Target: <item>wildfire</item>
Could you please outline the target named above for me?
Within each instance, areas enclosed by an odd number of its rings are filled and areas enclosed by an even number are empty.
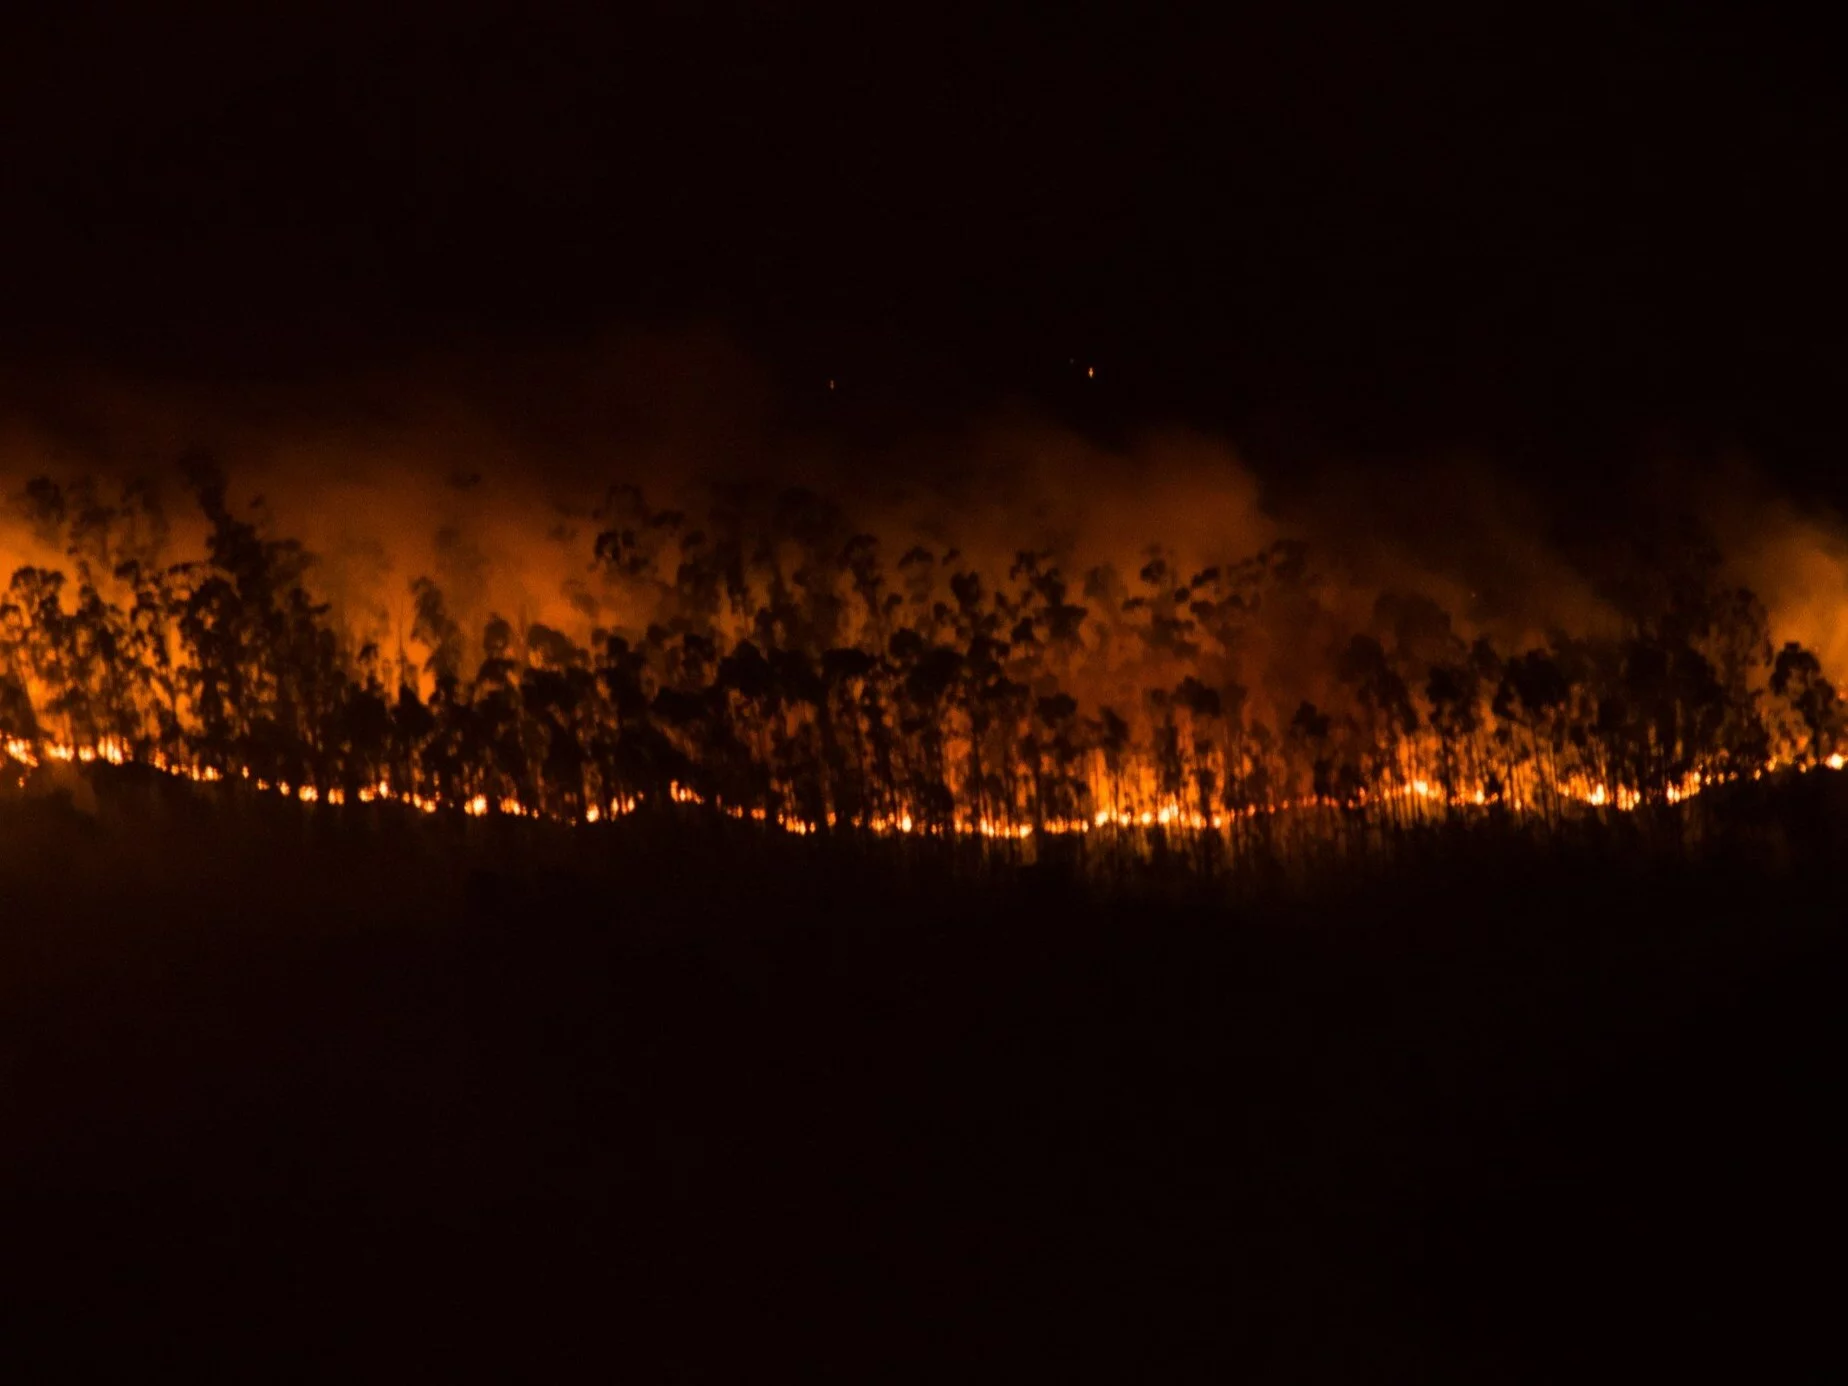
[[[645,809],[718,815],[772,831],[970,838],[1007,845],[1092,836],[1139,841],[1220,838],[1232,847],[1283,832],[1373,832],[1480,815],[1535,822],[1685,803],[1716,785],[1786,770],[1845,767],[1848,709],[1808,649],[1772,641],[1763,608],[1708,567],[1641,584],[1622,636],[1554,634],[1537,647],[1499,648],[1420,595],[1380,594],[1369,616],[1327,596],[1301,545],[1281,542],[1243,560],[1188,571],[1155,545],[1133,581],[1109,564],[1068,572],[1049,552],[1020,551],[1005,574],[920,545],[892,564],[823,503],[795,492],[767,519],[650,511],[634,492],[614,496],[589,571],[646,619],[580,640],[548,627],[490,618],[475,638],[426,579],[411,585],[416,614],[395,659],[335,623],[305,584],[310,559],[230,512],[221,478],[195,483],[209,531],[208,558],[162,565],[114,561],[110,526],[139,521],[88,491],[67,548],[73,571],[21,567],[0,597],[0,764],[22,776],[44,766],[138,765],[207,785],[226,780],[322,810],[389,804],[422,813],[602,825]],[[55,487],[33,492],[46,527],[72,523]]]
[[[716,804],[677,782],[670,786],[668,801],[679,807],[713,811],[800,837],[845,826],[877,836],[944,835],[1007,842],[1102,833],[1224,835],[1242,820],[1315,809],[1358,812],[1392,799],[1418,808],[1426,818],[1501,807],[1526,816],[1539,812],[1538,799],[1492,794],[1480,787],[1446,793],[1426,779],[1416,778],[1350,800],[1313,796],[1253,805],[1235,812],[1201,812],[1172,799],[1145,807],[1097,809],[1090,817],[1058,817],[1026,822],[986,816],[932,824],[904,809],[845,824],[833,813],[818,821],[760,807]],[[495,801],[480,793],[452,805],[437,796],[394,793],[388,780],[358,787],[350,797],[360,805],[400,802],[415,811],[433,815],[450,807],[468,817],[522,817],[568,825],[598,825],[632,815],[646,806],[646,795],[617,796],[605,802],[586,802],[574,812],[549,811],[507,795]],[[202,784],[222,783],[226,775],[215,767],[179,763],[157,754],[140,761],[117,740],[81,745],[7,737],[0,744],[6,758],[29,771],[49,763],[110,766],[143,765],[164,774]],[[1648,802],[1640,792],[1575,776],[1547,788],[1560,801],[1589,808],[1633,812]],[[349,797],[344,788],[269,782],[240,766],[236,775],[260,793],[309,805],[346,806]],[[1739,779],[1739,774],[1695,771],[1663,789],[1662,800],[1670,806],[1686,802],[1708,788]],[[1749,772],[1752,779],[1775,772],[1843,771],[1848,757],[1836,752],[1816,761],[1772,761]]]

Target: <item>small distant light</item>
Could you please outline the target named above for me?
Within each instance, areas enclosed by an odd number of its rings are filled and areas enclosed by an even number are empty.
[[[1088,366],[1086,370],[1086,375],[1088,379],[1095,379],[1095,366]]]
[[[836,380],[831,378],[827,381],[827,388],[831,391],[836,390]]]

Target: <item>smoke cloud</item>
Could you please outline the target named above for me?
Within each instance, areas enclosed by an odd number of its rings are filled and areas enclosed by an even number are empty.
[[[226,470],[233,505],[275,536],[299,539],[316,560],[309,581],[349,639],[416,656],[412,582],[430,578],[471,642],[494,615],[521,629],[538,622],[586,643],[597,629],[640,630],[654,615],[638,585],[614,583],[596,561],[596,543],[633,487],[651,512],[684,511],[691,529],[717,502],[775,541],[779,498],[800,489],[836,517],[840,535],[873,534],[888,566],[918,547],[1001,584],[1023,551],[1058,569],[1097,627],[1107,627],[1152,561],[1179,581],[1247,560],[1284,541],[1303,545],[1317,610],[1271,612],[1236,674],[1279,708],[1316,693],[1346,632],[1382,629],[1381,600],[1420,594],[1448,615],[1457,634],[1517,650],[1561,633],[1606,635],[1621,628],[1607,549],[1672,506],[1712,534],[1728,575],[1764,600],[1774,641],[1800,640],[1837,670],[1848,663],[1848,531],[1834,515],[1801,512],[1745,468],[1645,480],[1616,477],[1594,516],[1576,499],[1485,459],[1438,458],[1417,467],[1363,467],[1332,458],[1280,485],[1245,462],[1233,441],[1170,428],[1108,446],[1021,411],[871,445],[787,416],[766,373],[717,332],[625,336],[592,349],[468,354],[340,379],[243,389],[69,376],[17,383],[0,406],[0,565],[66,561],[20,497],[31,477],[153,485],[169,560],[198,555],[205,525],[179,483],[179,459],[203,453]]]

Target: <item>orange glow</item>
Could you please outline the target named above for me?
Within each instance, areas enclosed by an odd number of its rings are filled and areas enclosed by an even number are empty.
[[[0,730],[7,768],[138,764],[207,784],[226,778],[315,807],[401,803],[418,812],[603,824],[647,808],[699,810],[787,832],[964,837],[1006,844],[1079,837],[1219,837],[1236,847],[1290,815],[1344,833],[1489,814],[1533,820],[1683,803],[1718,783],[1846,763],[1848,717],[1817,656],[1790,640],[1780,648],[1751,596],[1706,572],[1692,618],[1637,617],[1625,630],[1534,637],[1465,624],[1420,590],[1378,592],[1315,565],[1301,541],[1263,537],[1241,558],[1183,562],[1181,544],[1145,546],[1134,565],[982,537],[974,554],[934,541],[892,555],[823,499],[793,491],[746,515],[718,508],[701,521],[619,490],[591,517],[601,530],[557,528],[578,543],[574,626],[467,615],[492,589],[489,558],[447,539],[445,581],[408,582],[414,613],[387,642],[373,626],[343,626],[310,585],[318,570],[301,550],[243,519],[205,482],[206,559],[102,565],[125,541],[108,527],[135,518],[92,491],[77,493],[108,539],[65,536],[66,561],[22,565],[0,599]],[[1164,516],[1204,556],[1221,524],[1243,545],[1252,501],[1235,477],[1184,514],[1182,487]]]
[[[1380,787],[1371,797],[1347,800],[1310,796],[1255,805],[1234,813],[1203,813],[1172,799],[1154,801],[1148,807],[1100,809],[1088,818],[1049,818],[1036,822],[991,817],[961,818],[932,827],[905,808],[848,825],[876,836],[930,834],[1007,841],[1107,833],[1157,833],[1191,836],[1225,834],[1242,819],[1312,810],[1355,811],[1390,800],[1411,807],[1418,817],[1438,819],[1450,811],[1507,808],[1522,814],[1538,812],[1539,796],[1491,796],[1478,786],[1446,797],[1425,779]],[[7,738],[0,747],[15,764],[33,770],[46,762],[145,766],[177,778],[210,784],[224,779],[216,768],[176,764],[160,756],[137,762],[115,745],[77,746],[53,744],[38,748],[22,738]],[[595,825],[638,812],[645,800],[640,796],[612,800],[607,808],[592,803],[576,814],[549,812],[510,796],[494,801],[479,793],[453,806],[468,817],[504,816],[540,819],[564,825]],[[821,822],[764,809],[714,805],[683,785],[673,785],[670,796],[674,805],[713,811],[795,835],[806,835],[843,826],[833,814]],[[1647,801],[1639,791],[1576,777],[1538,788],[1565,803],[1632,813]],[[239,776],[264,793],[310,805],[345,806],[348,797],[343,789],[270,783],[241,769]],[[1742,776],[1696,772],[1663,790],[1664,803],[1684,803],[1708,788]],[[1841,771],[1848,766],[1848,757],[1835,753],[1822,760],[1774,762],[1749,772],[1748,779],[1778,772]],[[435,814],[450,806],[438,796],[412,794],[404,801],[415,810]],[[353,796],[360,805],[390,801],[389,789],[384,784],[359,788]]]

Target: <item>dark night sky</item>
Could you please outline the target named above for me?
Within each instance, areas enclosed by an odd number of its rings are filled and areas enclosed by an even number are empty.
[[[1624,6],[1544,6],[1522,21],[1483,5],[1421,15],[1278,5],[1201,20],[1079,8],[1029,21],[863,5],[858,17],[715,3],[544,7],[544,17],[479,6],[195,9],[186,21],[100,5],[48,7],[33,31],[11,33],[1,76],[0,349],[12,363],[67,360],[188,377],[290,379],[450,350],[556,347],[631,327],[718,324],[767,365],[794,414],[831,408],[899,428],[1020,398],[1095,430],[1173,419],[1228,430],[1253,446],[1595,448],[1666,434],[1691,446],[1743,443],[1795,479],[1825,476],[1844,441],[1844,111],[1820,36],[1737,20],[1646,21]]]

